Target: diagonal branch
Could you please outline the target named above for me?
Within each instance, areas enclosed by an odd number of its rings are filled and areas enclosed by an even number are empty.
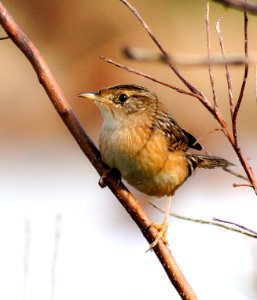
[[[86,133],[64,96],[42,56],[38,50],[23,32],[15,22],[0,0],[0,23],[8,35],[17,46],[26,56],[33,67],[40,81],[53,105],[80,147],[89,160],[100,175],[106,174],[107,167],[102,161],[99,152],[91,140]],[[111,177],[107,174],[105,178],[105,182],[135,222],[150,245],[155,239],[157,232],[151,225],[153,223],[133,196],[122,183],[118,183]],[[193,291],[186,280],[175,261],[168,247],[167,247],[161,239],[154,248],[154,251],[167,274],[171,282],[183,300],[184,299],[193,300],[197,299]]]
[[[254,14],[257,14],[257,5],[255,4],[245,2],[247,1],[241,0],[213,0],[214,2],[218,2],[224,5],[225,6],[231,6],[231,7],[243,10],[248,11]]]
[[[234,226],[233,231],[237,232],[242,233],[251,237],[257,238],[257,232],[245,226],[231,221],[223,220],[217,218],[213,218],[214,222],[217,222]]]
[[[131,73],[133,73],[148,79],[167,87],[172,89],[179,93],[194,97],[201,101],[201,102],[205,100],[205,99],[198,94],[186,91],[175,86],[157,79],[147,74],[132,68],[122,64],[118,63],[111,59],[101,56],[100,59],[104,60],[104,61],[113,65],[117,67],[125,70]],[[207,108],[208,110],[208,105]]]

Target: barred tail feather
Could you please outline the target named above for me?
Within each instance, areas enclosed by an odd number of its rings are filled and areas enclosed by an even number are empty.
[[[233,166],[233,164],[226,160],[222,158],[213,156],[204,155],[190,154],[190,158],[189,158],[191,162],[195,169],[196,167],[201,168],[212,169],[218,167],[226,168],[230,166]]]

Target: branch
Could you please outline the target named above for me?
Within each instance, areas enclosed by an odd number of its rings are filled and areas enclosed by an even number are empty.
[[[207,44],[208,58],[210,61],[211,56],[211,52],[210,35],[210,29],[209,12],[209,2],[207,2],[206,9],[205,22],[206,26]],[[216,110],[218,106],[216,93],[215,86],[214,77],[212,71],[211,65],[209,63],[208,68],[209,75],[211,86],[213,98],[214,107]],[[223,58],[224,60],[224,57]]]
[[[86,133],[64,96],[42,56],[38,50],[18,26],[13,19],[2,3],[0,1],[0,23],[8,35],[17,46],[24,54],[28,58],[48,96],[58,113],[82,150],[100,175],[107,174],[105,178],[106,185],[109,187],[137,225],[150,245],[154,241],[157,234],[157,230],[153,228],[151,220],[133,196],[122,183],[117,183],[112,177],[108,176],[107,167],[102,161],[99,152],[91,140]],[[171,282],[174,286],[182,299],[192,300],[197,299],[195,295],[179,268],[169,250],[162,240],[159,240],[157,244],[153,249],[159,260],[166,272]]]
[[[176,56],[172,55],[172,63],[177,66],[196,67],[213,65],[216,66],[224,66],[225,64],[229,65],[238,66],[242,65],[249,64],[255,65],[257,63],[257,59],[256,55],[248,56],[248,57],[237,55],[230,56],[224,57],[219,55],[210,57],[209,54],[207,57],[199,56]],[[123,47],[122,50],[122,54],[128,59],[136,61],[145,62],[156,62],[164,64],[167,64],[164,55],[154,51],[148,49],[136,47]]]
[[[247,184],[249,183],[243,184],[238,184],[234,183],[233,186],[234,187],[252,187],[252,184]]]
[[[235,142],[236,147],[238,147],[237,128],[237,119],[239,110],[241,106],[244,94],[246,83],[248,76],[248,72],[249,68],[247,63],[245,66],[243,79],[239,95],[232,117],[232,125]],[[247,59],[248,55],[248,17],[247,12],[244,12],[244,48],[245,56]]]
[[[231,117],[232,119],[234,112],[234,103],[232,89],[232,81],[230,73],[227,64],[225,64],[226,75],[228,90],[229,100]],[[216,30],[218,35],[221,51],[222,54],[225,59],[225,52],[222,33],[220,29],[220,23],[222,19],[222,18],[223,17],[219,18],[216,24]]]
[[[217,218],[213,218],[214,221],[217,222],[227,224],[240,228],[241,230],[238,230],[232,227],[233,228],[232,230],[237,232],[242,233],[251,237],[257,238],[257,232],[240,224],[234,222],[223,220]],[[243,232],[241,232],[242,229]]]
[[[104,60],[104,61],[131,73],[133,73],[148,79],[167,87],[172,89],[180,93],[190,96],[194,97],[200,100],[200,101],[204,101],[204,100],[200,95],[186,91],[175,86],[157,79],[153,77],[152,76],[137,70],[129,67],[125,65],[118,63],[111,59],[107,58],[106,58],[103,56],[101,56],[100,59]]]
[[[257,14],[257,5],[245,2],[246,1],[240,0],[213,0],[214,2],[218,2],[224,5],[225,6],[231,6],[231,7],[250,12],[254,14]]]

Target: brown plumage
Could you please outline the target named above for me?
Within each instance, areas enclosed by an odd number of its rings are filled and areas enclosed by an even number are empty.
[[[212,156],[192,154],[188,151],[190,147],[196,150],[202,150],[201,146],[192,135],[180,127],[163,104],[154,93],[143,87],[126,84],[105,88],[96,93],[84,93],[79,95],[94,100],[102,113],[104,121],[99,141],[100,152],[104,161],[112,168],[118,169],[125,180],[140,191],[146,194],[160,197],[161,196],[167,195],[170,203],[170,199],[178,187],[182,185],[185,181],[197,167],[211,169],[217,167],[227,167],[232,164],[221,158]],[[158,238],[163,237],[167,228],[168,209],[167,208],[166,216]],[[155,241],[153,247],[157,242]]]

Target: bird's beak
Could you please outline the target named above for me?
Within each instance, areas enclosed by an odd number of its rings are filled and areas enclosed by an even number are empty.
[[[77,96],[80,97],[87,98],[87,99],[99,102],[102,102],[102,99],[98,93],[90,92],[84,92],[86,93],[82,93]]]

